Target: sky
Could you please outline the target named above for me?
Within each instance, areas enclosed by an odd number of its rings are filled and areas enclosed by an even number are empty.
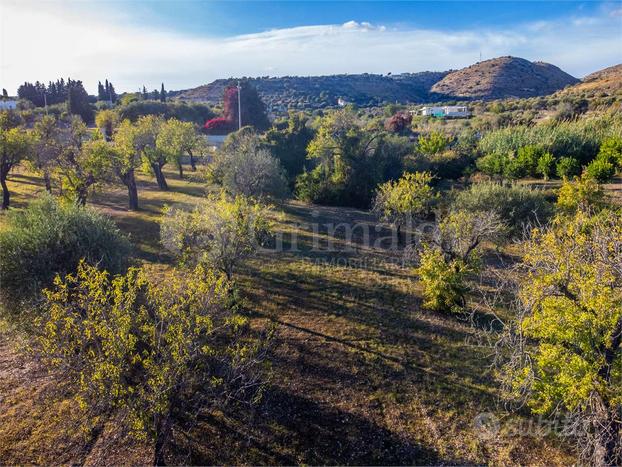
[[[549,62],[578,77],[622,62],[622,1],[442,1],[308,1],[106,0],[0,0],[0,85],[12,95],[23,81],[50,81],[62,77],[82,80],[90,93],[96,93],[98,80],[110,79],[118,92],[160,88],[162,81],[168,90],[192,88],[219,78],[251,76],[318,75],[342,73],[394,73],[457,69],[485,59],[508,55]]]

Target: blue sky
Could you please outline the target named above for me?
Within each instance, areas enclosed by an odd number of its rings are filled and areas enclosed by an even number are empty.
[[[160,27],[184,32],[226,37],[231,35],[261,32],[267,30],[309,25],[338,24],[350,21],[367,22],[398,28],[422,27],[444,29],[479,27],[501,27],[523,22],[549,20],[567,16],[579,16],[597,13],[602,6],[600,2],[588,1],[478,1],[343,1],[339,2],[321,1],[217,1],[133,1],[123,0],[113,4],[117,8],[126,8],[135,11],[140,18]]]
[[[0,85],[12,92],[25,80],[52,80],[61,76],[82,79],[90,92],[95,92],[97,81],[109,78],[120,91],[136,90],[144,85],[153,90],[163,81],[168,89],[183,89],[206,83],[216,78],[248,76],[316,75],[338,73],[391,73],[454,69],[477,62],[481,53],[484,59],[509,55],[550,62],[579,77],[601,68],[622,62],[622,0],[605,2],[542,1],[500,2],[445,1],[349,2],[256,1],[80,0],[0,0]]]

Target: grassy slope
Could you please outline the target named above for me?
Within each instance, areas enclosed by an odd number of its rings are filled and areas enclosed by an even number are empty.
[[[273,354],[272,375],[261,404],[250,417],[246,411],[215,412],[198,423],[190,432],[177,436],[170,460],[189,463],[382,464],[498,463],[560,464],[571,462],[566,450],[557,439],[510,436],[503,428],[500,437],[480,440],[472,421],[479,412],[495,412],[505,429],[523,418],[506,415],[496,398],[497,388],[489,369],[489,349],[479,344],[486,341],[486,333],[457,318],[421,311],[417,282],[411,270],[396,266],[387,250],[357,246],[353,252],[328,253],[311,251],[310,220],[337,223],[374,222],[368,213],[351,209],[312,207],[290,201],[279,208],[277,230],[284,233],[286,247],[294,231],[298,236],[299,252],[265,253],[245,266],[238,277],[256,327],[277,322],[278,344]],[[0,343],[0,463],[63,462],[150,462],[150,448],[127,440],[101,441],[112,437],[84,435],[65,421],[76,409],[69,400],[52,402],[47,396],[60,386],[34,363],[14,352],[11,340],[5,334]],[[126,194],[121,188],[106,188],[96,195],[93,204],[113,217],[123,230],[131,234],[138,258],[159,271],[170,267],[170,259],[159,251],[157,222],[163,204],[193,204],[206,190],[200,181],[182,181],[168,172],[171,192],[160,192],[148,177],[141,177],[140,196],[143,209],[135,214],[125,210]],[[39,179],[23,172],[11,176],[14,207],[24,206],[42,187]],[[340,235],[321,231],[322,239],[342,246]]]

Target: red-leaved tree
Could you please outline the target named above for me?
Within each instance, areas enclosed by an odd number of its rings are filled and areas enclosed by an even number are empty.
[[[255,88],[247,82],[242,82],[240,91],[241,97],[242,119],[242,126],[250,125],[259,131],[264,131],[270,127],[270,122],[267,117],[265,104],[261,100]],[[204,127],[207,134],[225,134],[237,130],[239,125],[238,114],[238,90],[236,85],[229,85],[224,89],[223,104],[223,117],[215,118],[207,121]]]
[[[408,113],[401,112],[394,115],[388,119],[385,123],[385,129],[393,133],[404,133],[409,129],[412,122],[412,115]]]

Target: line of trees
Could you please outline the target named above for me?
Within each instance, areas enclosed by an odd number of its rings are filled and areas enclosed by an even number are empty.
[[[156,89],[150,92],[149,92],[144,85],[140,94],[142,99],[147,100],[152,99],[150,100],[155,100],[163,102],[166,102],[167,98],[167,93],[164,87],[164,83],[162,82],[160,92]]]
[[[98,90],[97,99],[100,101],[108,101],[114,103],[117,99],[117,95],[115,90],[113,84],[106,79],[104,84],[98,81]]]
[[[52,176],[60,176],[62,190],[65,195],[73,197],[78,204],[85,205],[89,195],[96,184],[109,182],[117,178],[128,188],[129,208],[135,210],[139,208],[135,171],[142,167],[153,173],[160,189],[167,190],[168,185],[162,169],[168,163],[174,164],[183,179],[183,159],[188,157],[192,171],[196,169],[195,156],[203,152],[204,142],[192,123],[150,115],[139,118],[135,124],[127,120],[120,120],[117,113],[111,110],[104,110],[97,116],[97,124],[102,132],[89,130],[80,118],[74,117],[64,121],[47,114],[35,122],[32,129],[27,128],[19,115],[12,112],[1,112],[0,117],[0,182],[3,194],[2,208],[7,209],[10,204],[10,193],[7,181],[8,173],[22,162],[26,162],[43,177],[47,192],[52,191]]]

